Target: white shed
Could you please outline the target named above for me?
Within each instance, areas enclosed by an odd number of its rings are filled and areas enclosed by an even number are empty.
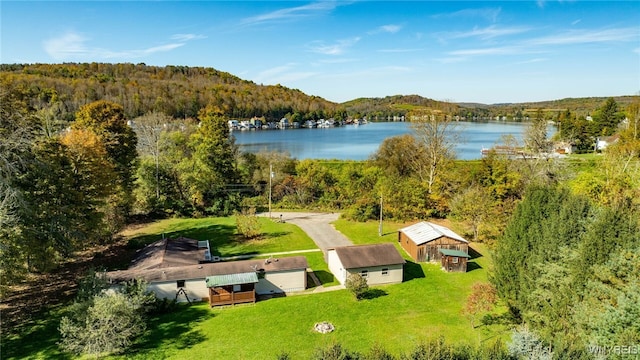
[[[369,285],[375,285],[397,283],[401,283],[403,279],[403,266],[405,261],[397,250],[393,244],[387,243],[381,244],[345,246],[328,249],[327,256],[327,260],[329,269],[340,283],[344,284],[348,275],[352,273],[357,273],[366,278]]]

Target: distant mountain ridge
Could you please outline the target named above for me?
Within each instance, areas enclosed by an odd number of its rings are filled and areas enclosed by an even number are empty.
[[[123,105],[128,117],[133,118],[150,111],[160,111],[176,118],[196,118],[199,110],[208,105],[216,106],[229,118],[247,119],[256,116],[274,120],[287,116],[303,119],[340,118],[368,116],[373,119],[391,116],[401,116],[414,109],[421,108],[445,109],[449,112],[464,115],[492,116],[538,109],[553,111],[568,109],[574,112],[585,114],[594,110],[605,101],[607,97],[570,98],[537,102],[497,104],[457,103],[435,100],[416,95],[394,95],[381,98],[359,98],[342,103],[335,103],[314,95],[308,95],[297,89],[292,89],[279,85],[264,85],[245,80],[229,73],[206,67],[168,66],[163,67],[126,63],[113,64],[101,63],[67,63],[63,64],[0,64],[0,85],[7,88],[20,89],[33,107],[37,108],[55,100],[63,105],[63,110],[69,118],[82,105],[97,100],[109,100]],[[632,101],[633,96],[615,96],[614,100],[624,107]]]

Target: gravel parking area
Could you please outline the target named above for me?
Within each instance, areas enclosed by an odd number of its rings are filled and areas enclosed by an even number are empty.
[[[336,230],[331,223],[339,218],[340,213],[309,213],[287,212],[276,212],[272,211],[271,216],[276,221],[282,220],[288,223],[294,224],[298,226],[307,233],[309,237],[313,240],[322,251],[326,254],[327,249],[339,246],[347,246],[353,244],[343,234]],[[269,213],[262,213],[258,216],[269,216]]]

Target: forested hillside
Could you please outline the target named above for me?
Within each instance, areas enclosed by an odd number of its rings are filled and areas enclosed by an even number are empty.
[[[569,111],[580,116],[586,116],[606,98],[583,98],[554,100],[542,102],[514,104],[496,104],[492,105],[438,101],[416,95],[397,95],[380,98],[360,98],[338,104],[313,95],[279,85],[264,85],[245,80],[231,74],[211,68],[202,67],[170,66],[161,67],[127,63],[114,64],[102,63],[66,63],[62,64],[0,64],[0,84],[5,87],[18,89],[25,95],[27,103],[36,110],[54,102],[59,103],[59,111],[66,121],[72,121],[75,113],[81,106],[97,100],[107,100],[122,105],[127,118],[132,119],[151,111],[161,112],[177,119],[196,118],[199,110],[208,105],[216,107],[227,117],[241,119],[263,117],[269,121],[276,121],[284,117],[302,120],[328,118],[367,117],[372,120],[383,121],[403,116],[417,108],[439,109],[470,120],[491,118],[504,116],[511,120],[523,120],[539,109],[543,110],[546,118],[553,120],[563,111]],[[616,102],[623,107],[632,102],[633,96],[615,97]]]
[[[131,119],[151,111],[162,112],[174,118],[195,118],[199,110],[208,105],[218,107],[227,117],[246,119],[256,116],[272,120],[278,120],[286,115],[298,113],[311,118],[340,116],[339,106],[319,97],[307,95],[297,90],[278,86],[267,86],[243,80],[231,74],[211,68],[178,66],[160,67],[126,63],[118,64],[92,63],[76,64],[0,65],[0,83],[4,86],[21,89],[26,94],[28,102],[37,109],[51,102],[60,102],[64,113],[71,117],[82,106],[97,100],[112,101],[123,106],[126,118]]]

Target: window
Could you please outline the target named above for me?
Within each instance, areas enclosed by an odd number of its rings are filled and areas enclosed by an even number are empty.
[[[366,278],[368,275],[368,270],[362,270],[360,275],[362,276],[360,277]]]
[[[388,275],[388,273],[389,269],[387,268],[383,268],[382,271],[381,270],[383,276]]]
[[[241,285],[237,284],[235,285],[233,285],[233,292],[240,292],[241,290]]]
[[[458,257],[452,257],[452,263],[458,263],[459,259]]]
[[[177,280],[177,288],[181,288],[185,287],[185,280]]]

